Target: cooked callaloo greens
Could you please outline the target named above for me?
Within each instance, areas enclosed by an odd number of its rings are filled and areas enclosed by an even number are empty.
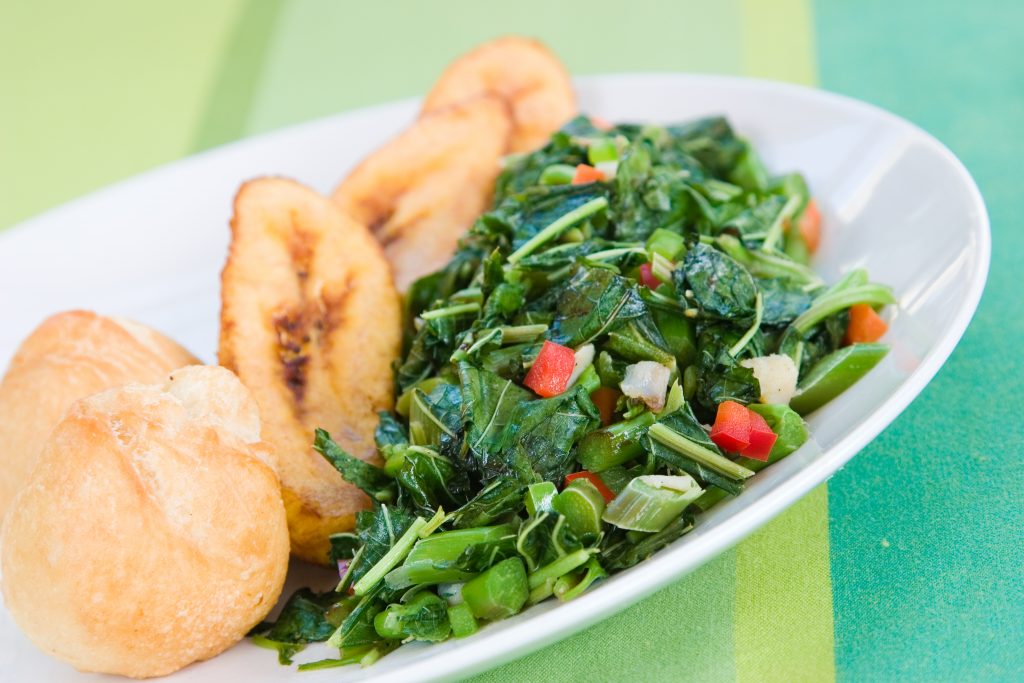
[[[370,465],[347,454],[321,429],[314,448],[373,500],[373,509],[359,513],[355,532],[332,536],[332,555],[342,574],[336,591],[320,595],[304,589],[290,599],[276,623],[258,626],[255,638],[278,649],[282,663],[308,642],[327,640],[342,656],[301,666],[316,668],[371,661],[406,640],[436,641],[473,634],[482,623],[514,614],[550,597],[569,601],[604,577],[637,564],[692,529],[696,516],[724,497],[738,495],[755,472],[795,451],[809,436],[802,416],[822,406],[859,379],[884,356],[888,347],[875,343],[887,327],[875,311],[895,301],[890,290],[856,269],[830,286],[807,263],[817,244],[820,218],[801,175],[771,176],[752,147],[721,117],[668,126],[601,124],[580,116],[536,152],[506,159],[491,210],[477,220],[446,269],[416,281],[407,295],[406,352],[396,368],[397,404],[381,416],[375,439],[384,466]]]

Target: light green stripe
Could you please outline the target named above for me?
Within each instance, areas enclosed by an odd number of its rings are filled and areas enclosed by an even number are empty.
[[[737,547],[736,574],[736,598],[734,619],[737,680],[763,683],[826,682],[835,679],[832,600],[828,542],[828,501],[826,487],[816,489],[792,508]]]
[[[745,75],[811,85],[817,82],[812,14],[809,0],[741,0],[742,16],[743,69]]]
[[[737,578],[734,624],[737,680],[759,682],[830,681],[835,679],[834,632],[828,527],[828,495],[824,484],[737,548],[736,572]],[[746,75],[812,85],[817,82],[814,51],[811,9],[808,0],[742,0],[743,63]]]
[[[195,129],[203,114],[208,93],[237,10],[237,1],[180,0],[172,3],[144,3],[133,0],[98,0],[91,2],[38,1],[5,3],[0,16],[0,176],[0,226],[5,226],[114,181],[190,153]]]
[[[519,34],[536,37],[552,47],[574,75],[644,70],[741,73],[739,0],[709,3],[702,0],[634,0],[621,7],[603,9],[590,1],[519,0],[511,6],[473,0],[447,0],[443,3],[385,0],[378,2],[335,2],[331,0],[302,0],[286,3],[278,21],[268,55],[266,71],[249,118],[248,132],[260,132],[358,107],[424,94],[448,62],[477,44],[503,34]]]
[[[203,117],[198,127],[193,145],[194,150],[202,150],[240,138],[245,132],[246,122],[265,67],[266,55],[282,5],[281,0],[244,0],[220,63],[219,73],[211,88]]]
[[[735,683],[731,619],[735,578],[735,551],[729,551],[689,576],[636,605],[578,634],[524,658],[472,678],[472,683],[504,683],[508,681],[544,681],[548,683],[566,683],[616,681],[699,681],[703,683]]]

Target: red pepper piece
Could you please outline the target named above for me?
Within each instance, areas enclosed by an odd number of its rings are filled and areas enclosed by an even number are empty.
[[[611,491],[603,481],[598,474],[588,471],[580,471],[566,476],[564,485],[567,486],[572,480],[583,478],[588,480],[595,486],[607,503],[609,503],[615,498],[615,494]]]
[[[750,420],[750,445],[740,453],[744,456],[765,462],[769,460],[769,455],[778,437],[772,430],[762,415],[748,409]]]
[[[580,164],[576,166],[576,171],[572,181],[572,185],[586,184],[605,180],[605,174],[600,170],[592,166],[585,164]]]
[[[602,425],[606,426],[612,423],[618,398],[621,394],[616,389],[608,387],[600,387],[590,394],[591,399],[599,411],[601,418]]]
[[[875,342],[885,334],[888,329],[888,325],[874,310],[869,304],[855,304],[849,308],[849,324],[844,337],[844,344],[849,345],[856,343],[866,343]]]
[[[798,228],[803,239],[810,253],[815,253],[821,241],[821,214],[814,199],[810,200],[798,222]]]
[[[643,263],[639,269],[639,279],[641,284],[652,290],[654,290],[662,284],[660,280],[653,274],[653,267],[651,263]]]
[[[525,378],[524,385],[539,395],[546,398],[558,395],[565,391],[574,368],[575,362],[575,355],[573,349],[545,340],[540,352]]]
[[[718,405],[716,417],[710,435],[711,440],[722,449],[731,452],[740,453],[750,446],[751,421],[750,417],[751,411],[741,404],[731,401],[724,401]]]

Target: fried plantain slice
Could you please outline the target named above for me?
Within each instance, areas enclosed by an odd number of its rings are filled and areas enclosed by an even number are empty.
[[[512,124],[507,107],[498,97],[485,96],[445,108],[418,120],[409,128],[364,159],[334,191],[333,199],[348,215],[368,227],[382,245],[393,269],[397,288],[404,292],[413,281],[446,265],[460,238],[490,203],[501,157],[505,153]]]
[[[532,151],[546,143],[551,134],[576,114],[576,104],[569,76],[563,65],[545,46],[536,40],[515,36],[507,36],[490,41],[470,51],[449,65],[425,98],[422,113],[428,114],[444,107],[484,94],[497,95],[507,102],[512,112],[514,124],[508,152]]]
[[[338,472],[312,449],[314,428],[323,426],[350,454],[363,459],[376,458],[373,437],[378,411],[390,408],[393,397],[391,363],[400,351],[400,301],[382,252],[365,227],[340,212],[330,201],[300,184],[285,179],[265,178],[244,183],[235,199],[230,253],[222,275],[222,301],[219,362],[237,374],[258,401],[264,427],[263,438],[276,448],[293,554],[305,560],[326,563],[330,534],[353,528],[355,513],[369,506],[367,496],[343,480]]]

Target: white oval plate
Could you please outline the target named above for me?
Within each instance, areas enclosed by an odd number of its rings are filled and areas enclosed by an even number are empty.
[[[757,476],[744,494],[723,504],[701,519],[695,530],[649,560],[609,580],[567,605],[549,601],[460,641],[403,647],[366,670],[353,667],[300,674],[275,664],[274,654],[243,642],[225,654],[174,674],[174,681],[355,681],[375,677],[413,682],[466,675],[528,653],[614,613],[694,569],[755,530],[825,480],[890,423],[925,386],[953,350],[976,308],[988,271],[990,244],[988,217],[979,190],[961,163],[940,143],[910,123],[867,104],[808,88],[739,78],[667,74],[599,76],[577,80],[581,111],[618,121],[673,122],[721,112],[756,145],[773,172],[803,171],[824,212],[824,238],[814,265],[830,279],[853,267],[866,267],[875,281],[892,284],[900,302],[887,338],[894,350],[868,377],[811,417],[812,440],[792,456]],[[343,114],[232,144],[141,175],[46,213],[0,235],[0,364],[6,364],[18,344],[47,314],[75,307],[139,319],[171,335],[211,363],[215,358],[219,301],[218,280],[228,241],[227,226],[233,194],[243,180],[266,174],[290,176],[326,193],[360,158],[403,128],[416,115],[417,101],[404,101]],[[87,678],[37,651],[0,609],[0,669],[16,680],[79,681]],[[325,649],[312,648],[301,654],[300,662],[331,655]]]

